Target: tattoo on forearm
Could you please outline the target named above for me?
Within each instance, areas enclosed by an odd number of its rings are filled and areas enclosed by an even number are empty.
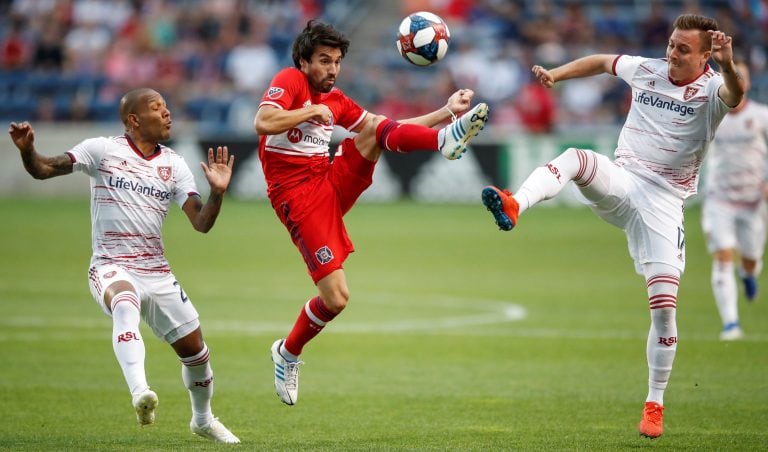
[[[720,71],[724,74],[733,74],[739,81],[743,80],[743,77],[737,67],[729,68],[731,67],[723,67]]]
[[[33,150],[28,152],[22,152],[21,157],[25,168],[29,174],[36,178],[43,179],[71,173],[73,166],[72,161],[67,154],[54,157],[42,157]]]
[[[51,169],[51,176],[57,176],[71,173],[73,168],[73,163],[70,157],[66,154],[64,155],[57,156],[48,159],[48,163]]]

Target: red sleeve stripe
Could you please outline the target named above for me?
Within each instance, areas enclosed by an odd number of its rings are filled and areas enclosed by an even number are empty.
[[[612,71],[614,76],[617,75],[616,70],[616,66],[619,59],[622,55],[623,54],[618,54],[620,55],[617,55],[612,64]]]

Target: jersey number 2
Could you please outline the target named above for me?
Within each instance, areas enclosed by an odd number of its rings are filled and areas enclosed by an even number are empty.
[[[183,303],[189,300],[186,294],[178,281],[174,281],[173,285],[177,287],[179,289],[180,297],[180,298]]]

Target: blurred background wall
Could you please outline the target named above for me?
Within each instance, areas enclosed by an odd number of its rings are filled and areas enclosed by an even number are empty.
[[[477,0],[403,0],[390,2],[347,0],[0,0],[0,117],[4,122],[30,120],[36,126],[40,151],[51,155],[65,151],[85,137],[123,133],[117,115],[117,103],[122,93],[136,86],[151,86],[166,96],[174,116],[173,148],[184,155],[194,169],[208,146],[227,143],[239,158],[231,194],[245,198],[264,198],[264,185],[255,151],[259,141],[251,126],[257,105],[272,76],[282,67],[292,65],[289,45],[310,18],[331,22],[351,38],[352,44],[337,85],[370,111],[396,118],[415,116],[442,106],[449,94],[459,87],[475,89],[476,99],[491,105],[491,124],[460,162],[447,162],[432,154],[401,156],[388,153],[377,169],[374,187],[362,198],[371,201],[412,197],[418,200],[476,202],[478,189],[489,182],[515,188],[529,171],[569,146],[586,147],[610,155],[630,99],[626,84],[608,75],[567,82],[550,91],[542,88],[529,77],[532,64],[553,66],[590,53],[620,53],[663,58],[673,19],[684,11],[716,16],[722,29],[734,37],[735,50],[751,66],[753,86],[750,97],[768,104],[768,0]],[[437,64],[423,69],[406,63],[394,48],[396,29],[403,15],[420,10],[434,11],[448,23],[452,37],[448,56]],[[87,179],[76,177],[38,183],[23,172],[16,150],[7,138],[0,143],[0,195],[84,195]]]

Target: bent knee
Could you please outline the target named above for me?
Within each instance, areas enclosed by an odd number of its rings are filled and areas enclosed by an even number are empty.
[[[375,132],[378,126],[384,121],[388,119],[386,116],[380,115],[373,115],[371,120],[364,129],[372,129],[373,132]]]
[[[336,288],[329,293],[321,297],[323,302],[329,310],[335,314],[339,313],[347,306],[350,296],[348,289],[339,287],[341,288]]]

